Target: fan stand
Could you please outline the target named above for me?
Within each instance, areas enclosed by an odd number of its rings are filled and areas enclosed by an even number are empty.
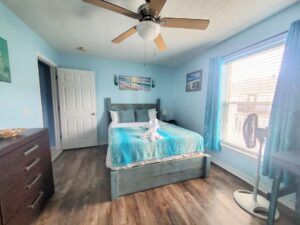
[[[257,162],[256,179],[253,192],[252,191],[244,190],[239,190],[235,191],[233,195],[235,200],[240,207],[252,215],[261,219],[263,219],[267,220],[268,218],[269,205],[269,201],[260,195],[258,195],[258,190],[260,179],[260,172],[261,162],[262,152],[262,148],[264,141],[266,130],[267,129],[264,129],[258,128],[258,138],[260,146],[259,147],[259,152]],[[276,208],[275,220],[279,219],[280,215],[279,211]]]

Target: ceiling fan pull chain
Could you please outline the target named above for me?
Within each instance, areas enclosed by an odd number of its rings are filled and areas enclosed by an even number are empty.
[[[154,44],[153,48],[154,46],[153,51],[154,49],[153,54],[153,59],[155,62],[156,58],[156,49],[154,48],[156,48]],[[154,36],[156,33],[156,27],[154,27]],[[155,38],[156,38],[156,37],[155,36]]]
[[[146,40],[144,40],[144,68],[146,65]]]

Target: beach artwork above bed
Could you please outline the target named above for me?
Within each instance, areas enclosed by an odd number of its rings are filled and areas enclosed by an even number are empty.
[[[144,91],[150,91],[151,89],[152,83],[152,79],[149,77],[144,77],[128,76],[120,75],[119,78],[119,89],[121,90],[125,90]]]

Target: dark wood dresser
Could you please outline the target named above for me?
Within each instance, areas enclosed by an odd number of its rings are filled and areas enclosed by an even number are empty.
[[[27,225],[39,214],[46,202],[52,195],[54,192],[52,166],[47,129],[28,129],[20,137],[5,139],[0,139],[0,225]]]

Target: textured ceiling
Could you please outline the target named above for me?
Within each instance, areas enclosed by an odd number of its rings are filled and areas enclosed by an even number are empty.
[[[138,23],[138,21],[83,2],[80,0],[2,0],[9,8],[52,46],[59,51],[70,53],[78,53],[77,47],[82,46],[88,50],[83,54],[134,61],[144,61],[146,54],[146,61],[149,63],[172,66],[179,64],[189,59],[189,52],[195,49],[205,49],[214,45],[272,15],[298,1],[296,0],[179,0],[168,0],[161,14],[165,17],[180,17],[209,19],[211,22],[209,28],[205,31],[201,31],[172,28],[162,28],[162,33],[169,49],[165,52],[156,52],[156,57],[154,57],[154,44],[151,42],[145,42],[136,34],[117,46],[109,41]],[[142,0],[109,0],[113,3],[134,11],[145,2]]]

